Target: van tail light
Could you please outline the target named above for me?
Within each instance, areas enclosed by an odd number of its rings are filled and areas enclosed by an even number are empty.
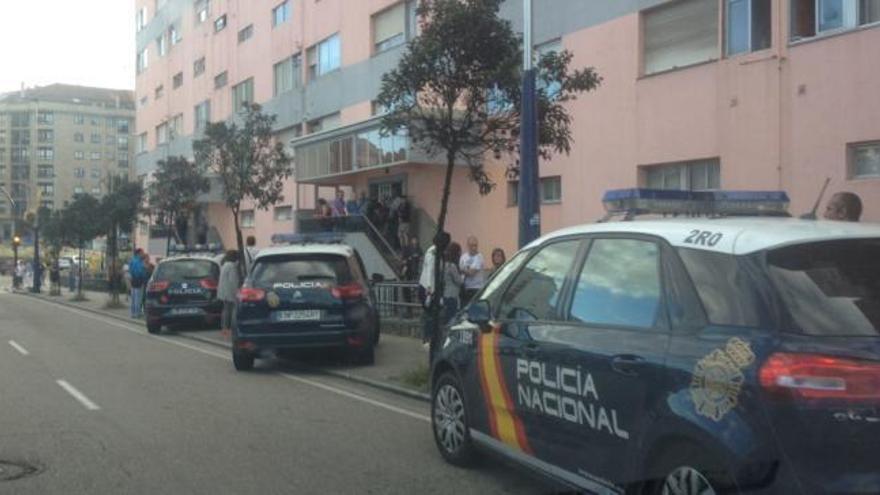
[[[147,288],[147,292],[161,292],[167,290],[170,284],[168,281],[161,280],[157,280],[149,283]]]
[[[199,282],[200,286],[205,289],[212,290],[216,290],[218,286],[218,284],[216,280],[211,279],[207,278],[209,279],[204,279]]]
[[[364,295],[364,289],[360,284],[354,283],[342,285],[332,288],[331,292],[334,298],[342,300],[352,300],[361,299]]]
[[[257,302],[261,301],[265,299],[266,293],[263,289],[255,288],[245,287],[238,290],[238,300],[241,302]]]
[[[808,400],[837,400],[847,402],[880,402],[880,363],[822,355],[808,354],[776,353],[771,355],[761,368],[759,374],[760,382],[763,389],[775,397]]]

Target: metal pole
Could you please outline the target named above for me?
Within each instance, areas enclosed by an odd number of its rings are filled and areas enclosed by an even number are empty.
[[[523,247],[539,237],[541,231],[540,224],[539,175],[538,165],[537,126],[536,75],[532,60],[533,46],[532,37],[533,17],[532,0],[524,0],[524,48],[522,92],[520,159],[520,178],[518,195],[519,213],[519,247]]]

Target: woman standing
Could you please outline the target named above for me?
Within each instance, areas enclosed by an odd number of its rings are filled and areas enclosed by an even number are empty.
[[[506,255],[503,249],[499,248],[495,248],[492,252],[491,257],[492,267],[490,272],[494,274],[506,261]]]
[[[239,257],[239,252],[235,250],[231,250],[226,253],[224,258],[220,273],[217,296],[223,303],[223,307],[221,319],[221,330],[224,335],[231,335],[231,330],[233,326],[237,292],[240,286],[239,269],[238,265]]]
[[[443,270],[444,276],[444,281],[442,305],[443,309],[443,322],[448,323],[455,315],[459,308],[459,303],[464,277],[459,268],[459,263],[462,253],[462,248],[458,243],[452,242],[447,249],[445,253]]]

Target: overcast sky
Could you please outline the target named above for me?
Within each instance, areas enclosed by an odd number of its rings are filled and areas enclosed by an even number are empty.
[[[0,0],[0,93],[19,89],[22,82],[29,86],[63,83],[123,89],[134,89],[134,42],[134,0],[42,0],[38,1]]]

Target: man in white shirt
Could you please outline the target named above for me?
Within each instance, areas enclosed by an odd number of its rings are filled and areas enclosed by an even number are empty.
[[[467,241],[467,245],[468,251],[461,256],[459,264],[461,271],[465,276],[461,300],[462,307],[466,306],[470,301],[483,287],[485,283],[485,265],[483,257],[479,252],[478,239],[474,236],[470,236]]]
[[[423,258],[422,267],[419,283],[419,296],[425,309],[429,308],[434,294],[435,288],[434,265],[437,252],[437,245],[439,245],[441,254],[441,264],[442,262],[442,254],[451,242],[450,235],[446,232],[441,232],[435,236],[434,243],[426,252]],[[423,342],[427,348],[432,340],[434,323],[429,315],[429,311],[425,311],[422,320]]]

